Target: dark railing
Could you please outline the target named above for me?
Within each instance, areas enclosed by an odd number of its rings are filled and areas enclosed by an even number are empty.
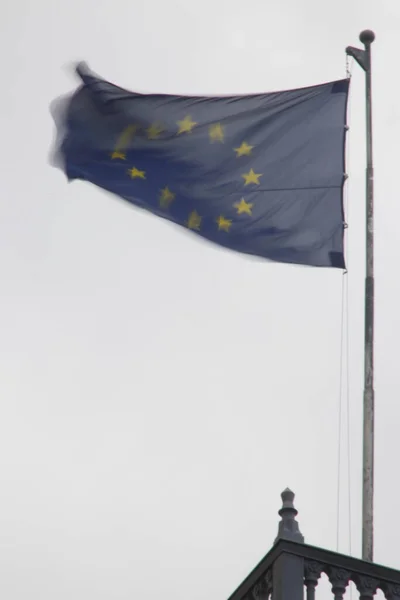
[[[293,506],[294,494],[287,488],[282,494],[283,505],[279,513],[281,517],[278,534],[273,547],[231,596],[228,600],[268,600],[271,596],[273,600],[304,600],[305,590],[307,600],[315,600],[315,592],[320,578],[323,573],[328,577],[335,600],[342,600],[350,581],[354,583],[358,591],[360,600],[372,600],[376,592],[381,589],[387,600],[400,600],[400,572],[396,570],[358,559],[305,544],[296,519],[297,511]]]

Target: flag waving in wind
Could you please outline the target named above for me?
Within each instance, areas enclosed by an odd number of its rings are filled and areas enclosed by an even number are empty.
[[[68,179],[86,180],[138,206],[188,229],[224,247],[280,262],[344,268],[343,244],[344,222],[343,205],[345,126],[349,81],[341,80],[302,89],[244,96],[200,97],[132,93],[99,78],[82,65],[76,69],[83,83],[68,101],[64,113],[56,118],[59,140],[58,155]]]

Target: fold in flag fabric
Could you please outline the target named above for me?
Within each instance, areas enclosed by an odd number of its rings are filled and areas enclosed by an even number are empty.
[[[79,179],[88,181],[142,208],[177,224],[221,246],[280,262],[345,268],[343,246],[344,228],[343,195],[345,159],[346,114],[349,84],[347,79],[294,90],[241,96],[197,97],[129,92],[96,76],[83,63],[76,68],[82,83],[55,117],[58,136],[57,159],[69,180]]]

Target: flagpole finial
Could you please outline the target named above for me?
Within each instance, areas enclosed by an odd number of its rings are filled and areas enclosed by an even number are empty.
[[[295,495],[288,487],[281,493],[282,503],[282,507],[278,513],[281,517],[281,520],[279,524],[278,534],[274,543],[276,543],[281,539],[289,540],[300,543],[304,543],[304,538],[299,529],[299,525],[295,518],[298,513],[293,503]]]
[[[375,33],[371,30],[363,30],[360,34],[359,38],[362,43],[366,46],[370,45],[375,39]]]

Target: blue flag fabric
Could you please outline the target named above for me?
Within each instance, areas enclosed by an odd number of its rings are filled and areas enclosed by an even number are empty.
[[[344,231],[343,192],[345,165],[346,112],[349,80],[341,80],[302,89],[244,96],[210,97],[188,97],[169,95],[132,93],[97,77],[81,64],[76,69],[83,83],[69,99],[62,117],[56,119],[59,138],[58,155],[68,179],[85,180],[105,189],[134,204],[184,227],[224,247],[280,262],[344,268],[343,237]]]

